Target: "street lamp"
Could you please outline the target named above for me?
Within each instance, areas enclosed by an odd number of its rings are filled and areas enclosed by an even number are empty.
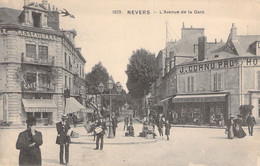
[[[98,90],[100,93],[100,100],[101,110],[103,108],[102,103],[102,95],[104,88],[104,86],[101,82],[98,86]]]
[[[107,85],[108,88],[110,93],[109,98],[110,96],[110,108],[109,112],[110,110],[109,115],[109,133],[108,138],[114,138],[113,130],[112,119],[112,100],[111,98],[113,86],[113,82],[110,80],[108,80]],[[116,89],[119,94],[122,90],[122,87],[120,83],[118,82],[117,81],[116,88]],[[114,95],[116,95],[115,93]]]

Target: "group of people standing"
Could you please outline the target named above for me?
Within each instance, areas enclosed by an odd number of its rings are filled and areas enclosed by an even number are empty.
[[[242,127],[243,123],[243,119],[242,119],[241,115],[237,115],[237,117],[235,120],[233,114],[231,114],[229,120],[228,118],[226,132],[228,139],[233,139],[234,137],[241,138],[245,137],[246,135],[246,134]],[[248,126],[249,136],[253,136],[253,130],[254,124],[256,124],[255,118],[251,115],[253,114],[251,112],[247,118],[246,123]]]

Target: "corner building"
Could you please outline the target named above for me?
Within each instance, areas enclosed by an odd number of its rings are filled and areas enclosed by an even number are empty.
[[[260,57],[260,35],[237,35],[237,29],[233,23],[226,43],[220,42],[207,42],[207,38],[202,33],[197,40],[197,44],[194,42],[194,52],[173,52],[172,59],[178,58],[180,54],[182,59],[185,56],[188,59],[177,62],[170,70],[166,70],[162,80],[168,80],[165,78],[176,78],[175,83],[172,81],[177,90],[158,100],[158,103],[163,103],[167,102],[168,107],[164,107],[164,112],[173,114],[177,118],[176,123],[193,124],[209,124],[211,115],[219,116],[223,113],[225,121],[226,121],[231,113],[235,115],[240,114],[239,107],[242,105],[254,105],[253,114],[257,121],[260,121]],[[166,62],[167,58],[167,53],[166,55],[165,66],[171,66],[170,61]],[[171,92],[172,87],[168,86],[165,86],[167,92]],[[172,44],[172,48],[179,46],[175,44]],[[174,79],[170,79],[169,82]]]
[[[81,48],[76,48],[74,41],[76,34],[75,30],[64,31],[59,29],[59,13],[57,8],[53,7],[45,0],[40,3],[30,2],[29,0],[25,0],[23,9],[22,11],[8,8],[0,8],[0,42],[0,120],[10,121],[14,124],[23,124],[29,115],[35,115],[37,118],[37,124],[51,124],[59,120],[65,109],[64,89],[70,89],[70,101],[85,105],[84,68],[86,61],[80,52]],[[66,113],[72,111],[67,109]]]

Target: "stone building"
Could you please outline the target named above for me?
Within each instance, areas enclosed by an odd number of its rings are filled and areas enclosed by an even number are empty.
[[[63,113],[69,113],[76,110],[71,110],[72,108],[76,109],[81,106],[81,104],[85,105],[85,97],[84,68],[86,61],[82,55],[79,48],[76,47],[74,41],[77,34],[75,30],[60,30],[59,23],[59,13],[57,8],[53,7],[45,0],[40,3],[30,2],[29,0],[25,0],[23,10],[18,10],[7,8],[0,8],[0,90],[0,120],[10,121],[16,124],[24,123],[28,115],[34,114],[37,118],[37,123],[48,124],[58,121]],[[67,106],[65,110],[64,89],[70,89],[70,98],[66,101]]]
[[[162,78],[162,85],[165,84],[162,89],[166,89],[166,95],[157,101],[163,103],[167,102],[167,106],[163,105],[165,113],[169,112],[177,117],[178,117],[177,123],[205,124],[210,124],[210,118],[214,117],[215,122],[218,123],[219,117],[223,115],[226,121],[231,113],[236,115],[240,113],[239,108],[242,105],[254,105],[253,114],[258,121],[260,118],[260,97],[259,92],[260,68],[259,64],[260,56],[259,52],[260,46],[259,41],[260,35],[237,35],[237,29],[233,23],[226,43],[216,41],[211,43],[207,42],[207,38],[202,33],[193,44],[185,46],[189,47],[187,53],[183,52],[182,55],[187,60],[181,60],[168,70],[166,68],[166,72]],[[176,43],[171,46],[177,48],[172,55],[172,59],[178,58],[179,48]],[[165,61],[166,67],[171,66],[170,61],[166,62],[168,56],[166,56]],[[172,88],[176,88],[176,91],[171,91]],[[193,48],[193,52],[190,52],[191,48]]]

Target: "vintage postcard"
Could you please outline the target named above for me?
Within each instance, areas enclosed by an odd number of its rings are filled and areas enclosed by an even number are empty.
[[[61,165],[79,166],[83,165],[98,166],[260,166],[260,15],[260,0],[110,0],[0,0],[0,166],[33,165],[53,166]]]

